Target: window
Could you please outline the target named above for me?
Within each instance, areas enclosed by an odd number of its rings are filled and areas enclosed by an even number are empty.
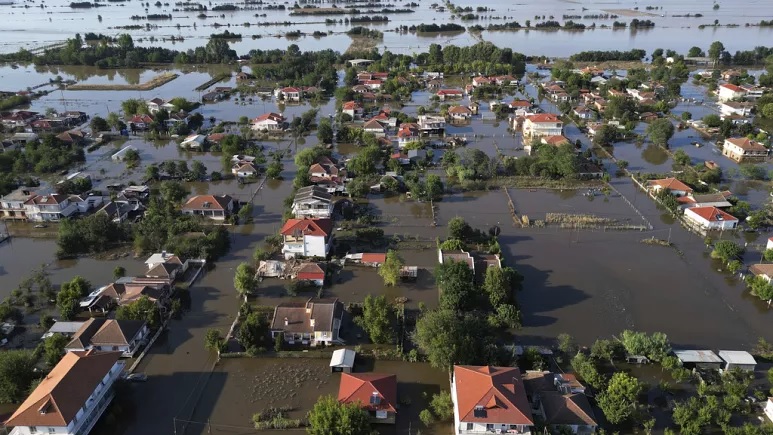
[[[29,429],[30,433],[37,433],[37,428],[34,426],[30,426]]]
[[[48,431],[50,434],[56,433],[56,428],[52,427],[50,427],[49,426]]]
[[[494,424],[486,424],[486,430],[489,431],[493,431],[494,429]]]
[[[470,431],[473,430],[473,423],[466,423],[466,430]]]

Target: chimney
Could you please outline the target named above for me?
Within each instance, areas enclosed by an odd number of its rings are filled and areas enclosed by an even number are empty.
[[[284,317],[284,325],[287,326],[289,325],[289,319],[286,317]]]

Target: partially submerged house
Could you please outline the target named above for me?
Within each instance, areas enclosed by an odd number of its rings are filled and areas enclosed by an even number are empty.
[[[397,382],[396,375],[392,374],[366,373],[342,373],[338,393],[338,401],[342,403],[355,404],[367,411],[370,416],[372,423],[381,423],[394,424],[397,412]]]
[[[744,371],[754,372],[757,363],[754,357],[748,352],[742,351],[719,350],[719,356],[724,362],[722,366],[722,370],[729,370],[738,369]]]
[[[332,372],[352,373],[356,357],[356,352],[352,349],[345,349],[338,349],[334,351],[329,365]]]
[[[711,350],[699,350],[685,349],[683,350],[673,350],[673,353],[679,361],[685,368],[692,369],[694,368],[719,370],[724,361]]]
[[[722,210],[716,207],[711,206],[709,207],[694,207],[685,209],[684,216],[685,220],[703,230],[729,230],[737,228],[739,221],[737,218]]]
[[[344,308],[342,303],[337,299],[312,299],[304,303],[290,302],[281,303],[275,308],[271,328],[272,339],[282,333],[284,341],[290,344],[299,344],[315,346],[319,344],[324,344],[328,345],[341,342],[339,335]]]
[[[289,219],[284,225],[279,233],[283,236],[283,245],[282,252],[287,259],[297,256],[310,257],[326,257],[331,249],[332,239],[333,222],[329,219]]]
[[[195,195],[187,200],[181,209],[183,214],[198,215],[214,220],[222,221],[232,214],[234,207],[234,199],[229,195]]]
[[[92,318],[82,324],[65,348],[67,352],[92,350],[121,352],[121,357],[133,357],[140,347],[145,344],[150,331],[145,321],[135,320],[119,320],[103,318]]]
[[[332,195],[323,188],[318,186],[309,186],[298,189],[293,201],[292,210],[296,218],[330,218],[333,211],[333,204]]]

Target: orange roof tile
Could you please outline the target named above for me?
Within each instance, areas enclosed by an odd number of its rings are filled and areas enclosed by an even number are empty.
[[[529,115],[525,118],[533,123],[553,123],[560,122],[560,119],[556,115],[548,113],[543,113],[541,114]]]
[[[529,403],[527,399],[519,368],[484,366],[454,366],[454,381],[456,386],[459,415],[459,420],[466,422],[492,422],[510,424],[532,425],[533,421]],[[482,407],[485,413],[476,415],[476,407]]]
[[[710,222],[729,221],[738,221],[738,219],[728,213],[723,211],[716,207],[708,206],[710,207],[696,207],[690,208],[685,211],[687,213],[688,211],[695,214],[700,217]]]
[[[396,375],[392,374],[362,373],[348,374],[350,373],[342,373],[339,389],[338,400],[344,403],[360,403],[360,406],[371,411],[381,411],[396,412],[397,394],[397,386]],[[378,400],[373,400],[372,397],[378,397]]]
[[[333,222],[329,219],[289,219],[284,225],[280,231],[280,234],[285,235],[293,235],[299,232],[304,235],[321,236],[329,236],[332,232]]]
[[[648,186],[653,187],[658,187],[671,190],[680,191],[691,192],[694,190],[684,183],[675,178],[672,177],[668,178],[648,181]]]
[[[121,352],[115,352],[73,351],[66,354],[5,423],[9,426],[40,426],[59,427],[66,426],[70,423],[105,376],[120,358]]]

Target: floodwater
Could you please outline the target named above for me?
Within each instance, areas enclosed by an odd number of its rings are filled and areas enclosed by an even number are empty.
[[[655,29],[621,30],[601,29],[602,25],[610,26],[615,19],[571,18],[589,26],[595,23],[598,28],[581,32],[551,31],[484,31],[478,36],[466,32],[437,35],[422,35],[393,32],[400,26],[411,26],[423,23],[458,21],[449,11],[440,12],[430,9],[429,2],[419,4],[414,13],[388,14],[389,22],[369,25],[386,33],[378,48],[400,53],[411,53],[426,49],[432,43],[470,45],[482,39],[525,54],[565,57],[583,49],[612,50],[671,48],[683,53],[693,45],[707,46],[714,40],[723,40],[730,52],[751,49],[770,40],[773,33],[771,27],[745,27],[746,23],[758,23],[761,18],[773,16],[773,4],[764,0],[726,0],[715,11],[709,1],[698,4],[690,0],[679,0],[663,5],[661,9],[648,11],[635,0],[622,0],[616,3],[594,2],[579,3],[559,0],[533,1],[515,5],[504,0],[492,0],[485,5],[494,11],[479,13],[480,20],[460,22],[463,26],[499,24],[516,20],[523,25],[529,20],[533,23],[551,19],[564,22],[563,16],[609,14],[619,14],[618,21],[629,22],[633,17],[655,21]],[[78,33],[92,32],[113,35],[128,32],[139,45],[156,46],[160,44],[180,51],[205,45],[210,34],[222,31],[222,27],[243,35],[243,39],[231,42],[232,47],[241,55],[255,48],[265,49],[284,48],[292,42],[303,50],[335,49],[342,52],[352,40],[343,33],[355,24],[325,25],[325,18],[343,19],[347,16],[291,16],[289,10],[273,10],[259,6],[232,12],[206,12],[207,18],[197,18],[200,12],[174,11],[176,5],[170,2],[157,7],[134,2],[101,3],[100,8],[72,9],[66,0],[47,2],[31,0],[11,6],[0,6],[3,16],[11,18],[4,22],[0,51],[9,52],[22,48],[35,48],[59,42]],[[172,20],[133,20],[131,16],[145,16],[149,14],[172,14]],[[297,30],[309,35],[296,38],[278,37],[291,30]],[[327,37],[311,37],[314,31],[332,32]],[[126,25],[141,25],[140,30],[120,30]],[[738,25],[738,27],[713,27],[715,20],[721,25]],[[704,16],[688,18],[682,16],[698,13]],[[574,44],[565,44],[570,37]],[[710,26],[700,30],[699,25]]]

